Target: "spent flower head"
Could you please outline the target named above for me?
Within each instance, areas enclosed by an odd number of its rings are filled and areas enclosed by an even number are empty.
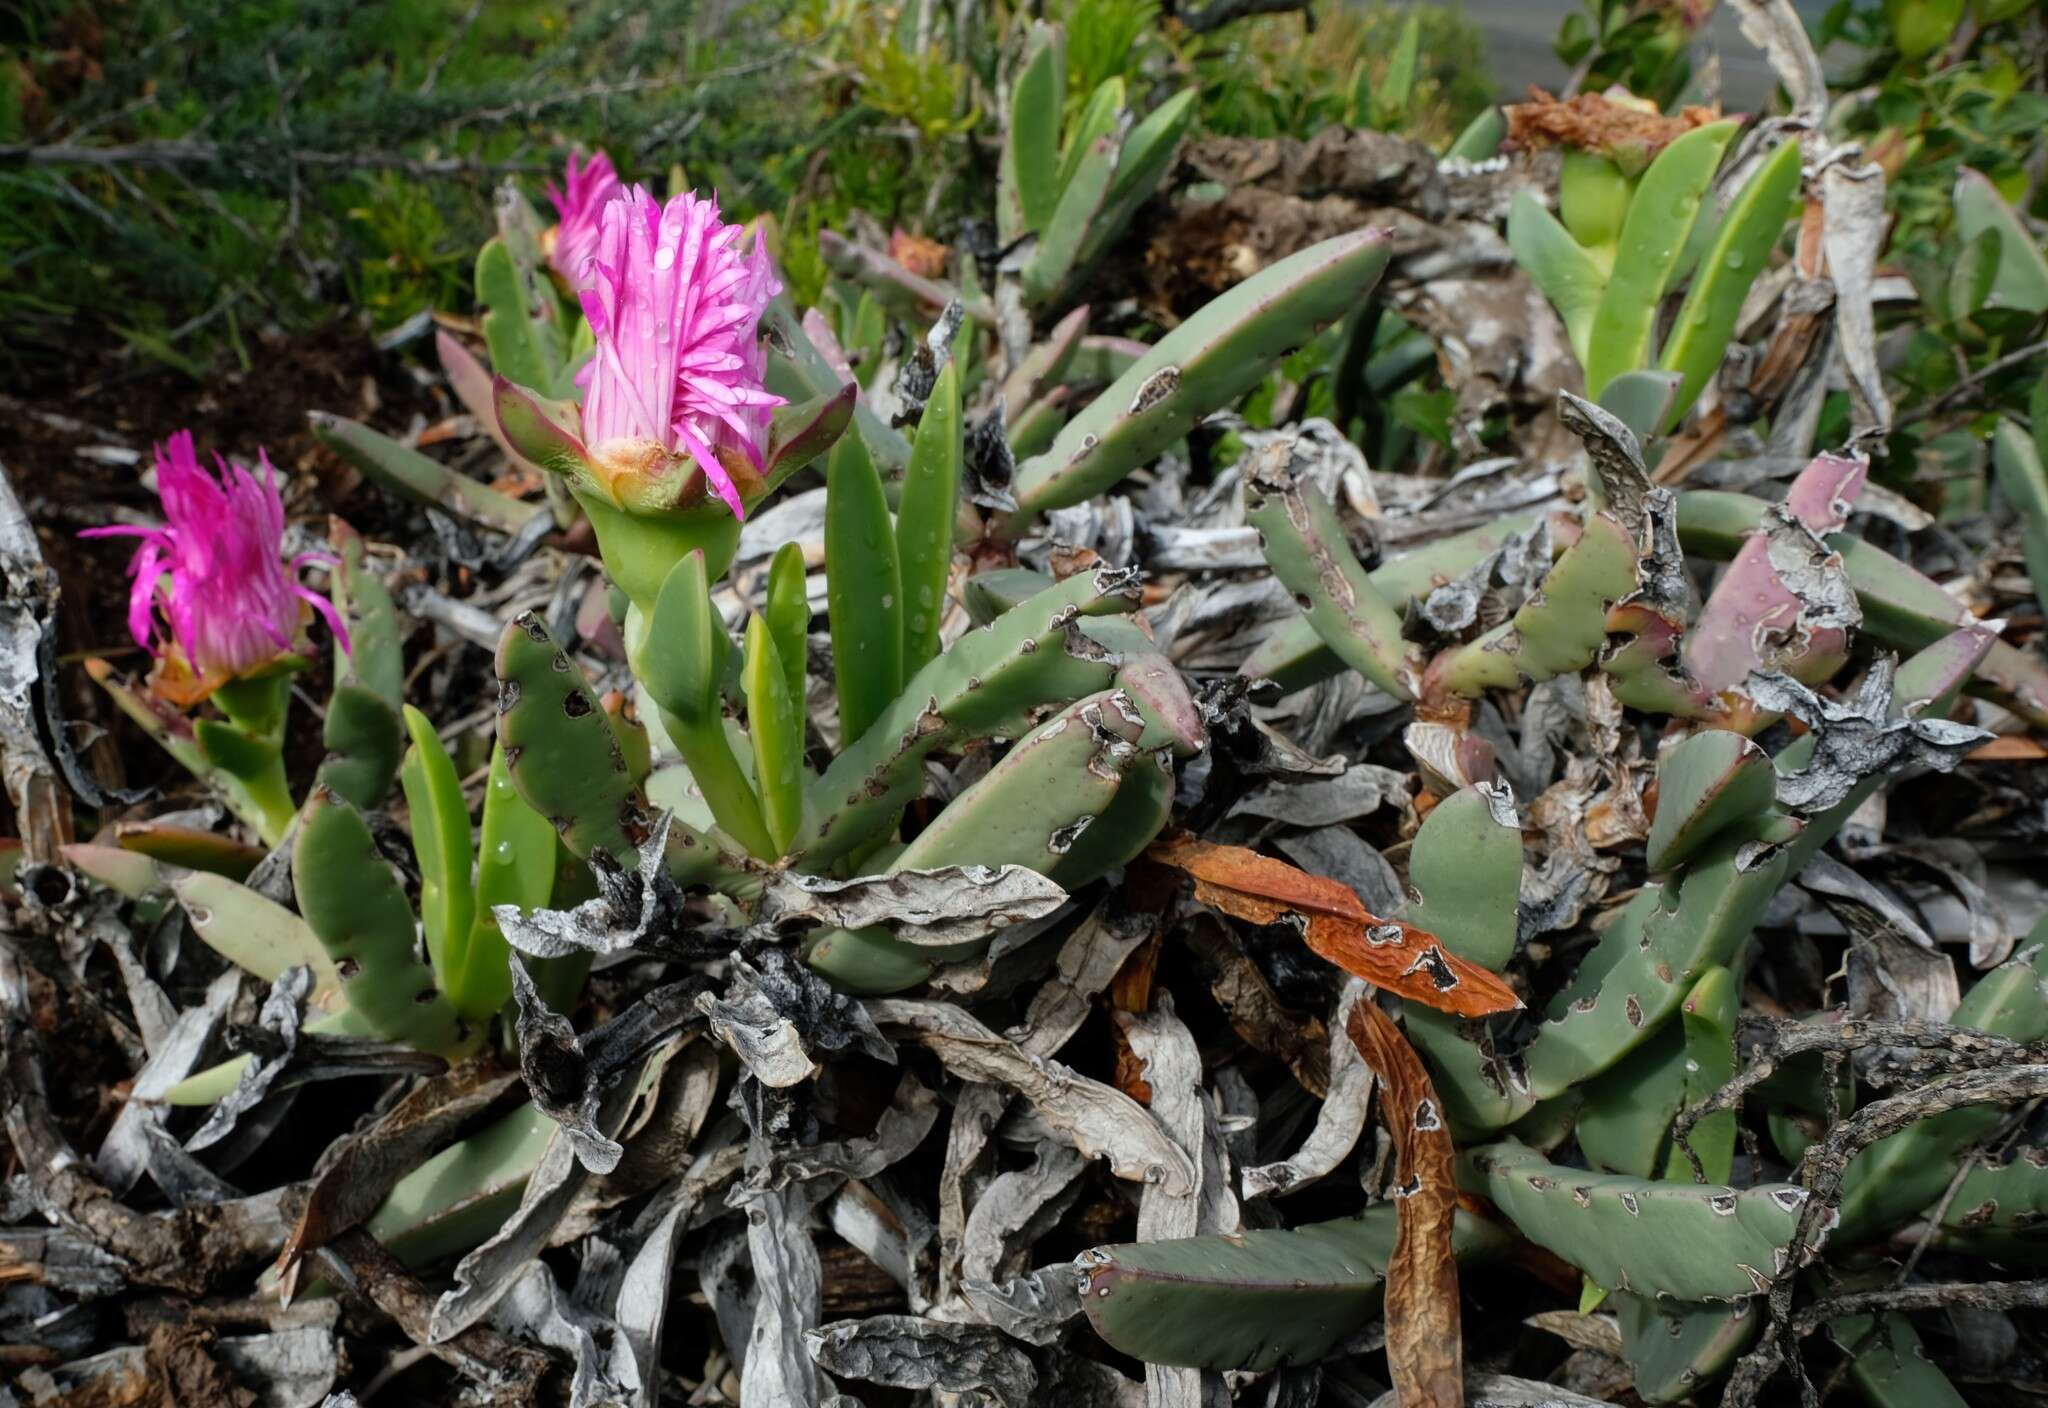
[[[128,621],[132,636],[162,662],[192,675],[200,693],[294,654],[306,604],[322,614],[345,650],[349,644],[345,625],[330,601],[296,580],[303,565],[334,560],[319,552],[283,557],[284,511],[268,453],[259,451],[262,478],[217,456],[218,476],[199,464],[191,433],[184,430],[155,448],[158,491],[167,524],[160,528],[109,526],[85,531],[85,537],[133,536],[141,540],[129,568],[132,577]]]
[[[669,507],[682,502],[689,484],[680,462],[691,459],[737,517],[745,514],[735,476],[761,472],[773,408],[784,401],[764,388],[765,354],[758,332],[763,311],[780,288],[765,248],[741,249],[742,227],[722,221],[716,199],[684,192],[661,204],[641,186],[604,207],[598,241],[579,295],[595,339],[596,353],[577,378],[586,391],[581,420],[589,465],[616,501],[635,507]]]
[[[589,258],[597,251],[604,208],[623,194],[624,189],[609,156],[600,150],[581,163],[573,152],[567,160],[562,186],[550,182],[545,188],[560,217],[549,252],[549,263],[572,287],[579,288],[585,285]]]

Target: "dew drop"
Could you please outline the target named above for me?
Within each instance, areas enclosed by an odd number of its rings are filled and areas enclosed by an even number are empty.
[[[1744,266],[1745,260],[1741,250],[1731,250],[1725,258],[1725,266],[1731,270],[1739,270]]]

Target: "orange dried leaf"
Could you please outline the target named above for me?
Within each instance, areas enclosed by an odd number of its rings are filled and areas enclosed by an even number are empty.
[[[1364,922],[1377,922],[1351,889],[1336,880],[1310,875],[1289,864],[1242,847],[1205,842],[1184,833],[1156,842],[1149,852],[1153,859],[1185,871],[1200,882],[1305,913],[1323,913]]]
[[[1157,965],[1163,939],[1163,930],[1159,930],[1130,954],[1109,984],[1106,995],[1112,1010],[1119,1013],[1142,1013],[1150,1011]],[[1111,1025],[1115,1052],[1114,1085],[1140,1104],[1149,1107],[1153,1094],[1144,1074],[1144,1063],[1131,1046],[1125,1023],[1120,1020]]]
[[[893,231],[889,243],[888,252],[891,259],[911,273],[926,278],[939,278],[944,276],[950,251],[948,246],[923,236],[909,233],[899,228]]]
[[[2033,738],[2023,735],[2010,735],[1995,738],[1966,755],[1966,761],[1979,762],[2005,761],[2009,762],[2038,761],[2048,757],[2048,747]]]
[[[1381,1083],[1379,1109],[1396,1149],[1397,1234],[1386,1277],[1386,1350],[1392,1382],[1400,1408],[1461,1408],[1464,1403],[1460,1298],[1451,1234],[1458,1198],[1455,1176],[1455,1152],[1435,1090],[1422,1063],[1389,1016],[1370,999],[1354,1003],[1346,1030]]]
[[[1157,841],[1148,853],[1153,860],[1182,870],[1194,878],[1197,899],[1220,912],[1254,923],[1271,924],[1293,915],[1306,921],[1306,940],[1311,950],[1344,970],[1412,1001],[1471,1018],[1515,1009],[1522,1005],[1512,989],[1493,972],[1453,955],[1428,931],[1373,915],[1350,888],[1333,879],[1311,875],[1287,863],[1241,847],[1211,843],[1183,834]]]
[[[1520,1000],[1507,983],[1491,971],[1449,952],[1432,933],[1397,920],[1370,920],[1361,924],[1320,915],[1309,918],[1306,939],[1311,950],[1345,971],[1409,1000],[1465,1017],[1478,1017],[1520,1008]]]
[[[1597,93],[1579,93],[1562,101],[1539,89],[1532,89],[1530,101],[1504,107],[1509,126],[1506,144],[1517,151],[1555,145],[1610,155],[1625,152],[1644,162],[1687,131],[1720,119],[1718,108],[1687,106],[1677,116],[1665,117],[1651,104],[1635,99],[1624,100]]]

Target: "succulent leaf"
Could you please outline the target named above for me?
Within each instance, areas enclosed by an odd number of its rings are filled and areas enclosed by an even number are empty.
[[[414,957],[415,927],[413,911],[390,864],[380,855],[363,817],[350,803],[325,789],[316,789],[302,816],[292,862],[294,886],[303,916],[334,962],[348,1006],[376,1035],[430,1052],[453,1054],[473,1044],[480,1031],[460,1017],[438,986],[433,972]]]
[[[1314,1363],[1366,1323],[1381,1304],[1381,1284],[1397,1235],[1395,1205],[1381,1202],[1357,1218],[1298,1227],[1097,1248],[1078,1257],[1075,1270],[1086,1278],[1081,1299],[1093,1329],[1107,1344],[1150,1363],[1257,1372],[1284,1365]],[[1460,1210],[1453,1228],[1453,1248],[1462,1259],[1484,1260],[1504,1252],[1508,1241],[1501,1228]]]
[[[1313,484],[1296,477],[1288,463],[1289,449],[1281,444],[1255,462],[1247,478],[1247,519],[1261,534],[1268,564],[1303,605],[1312,630],[1337,656],[1397,701],[1415,698],[1420,663],[1401,635],[1401,616],[1379,592],[1352,551],[1330,500]]]
[[[902,665],[905,679],[938,653],[939,630],[950,583],[962,461],[962,427],[958,361],[951,361],[940,371],[923,413],[904,480],[896,520],[896,548],[902,595]]]
[[[829,617],[841,727],[841,752],[857,744],[896,696],[903,684],[903,591],[897,543],[881,481],[862,443],[848,438],[835,447],[828,467],[825,536]]]
[[[555,646],[538,616],[528,611],[507,626],[497,653],[499,739],[514,786],[528,806],[548,821],[571,853],[585,860],[598,851],[627,869],[634,868],[647,823],[623,752],[597,699],[572,661]]]
[[[1556,562],[1537,593],[1507,622],[1466,645],[1437,658],[1430,666],[1430,684],[1451,693],[1472,695],[1577,672],[1592,663],[1606,642],[1608,606],[1635,591],[1637,551],[1633,537],[1612,514],[1602,511],[1587,517],[1581,536]]]
[[[1995,1105],[1956,1108],[1924,1120],[1863,1150],[1850,1164],[1842,1183],[1841,1236],[1854,1241],[1880,1234],[1939,1199],[1953,1179],[1956,1159],[1994,1129],[2006,1115]],[[1978,980],[1949,1019],[1957,1027],[2029,1043],[2048,1036],[2048,990],[2042,983],[2048,972],[2048,919],[2035,928],[2020,954]]]
[[[1006,246],[1031,231],[1041,230],[1052,215],[1058,199],[1059,126],[1066,84],[1064,33],[1059,26],[1034,21],[1027,36],[1020,66],[1011,81],[1009,114],[998,170],[997,215],[999,238]]]
[[[790,695],[787,676],[765,617],[752,617],[747,628],[743,676],[754,765],[753,774],[760,798],[761,812],[775,855],[785,850],[799,828],[802,820],[804,720],[799,701]]]
[[[552,896],[558,842],[553,826],[521,797],[513,782],[502,740],[492,750],[480,822],[474,921],[464,949],[461,972],[450,974],[450,993],[462,1014],[477,1021],[502,1008],[511,996],[509,949],[494,915],[495,906],[509,904],[527,911],[547,906]]]
[[[1751,1344],[1766,1317],[1755,1301],[1745,1300],[1730,1305],[1683,1303],[1618,1291],[1611,1293],[1606,1303],[1614,1308],[1621,1336],[1622,1356],[1633,1370],[1635,1393],[1647,1404],[1677,1403],[1691,1398],[1704,1386],[1719,1378]]]
[[[1104,490],[1184,436],[1199,421],[1256,385],[1284,355],[1306,342],[1365,298],[1385,267],[1391,250],[1386,232],[1370,229],[1328,240],[1271,265],[1215,299],[1160,340],[1060,432],[1050,449],[1018,467],[1014,492],[1020,506],[1019,524],[1042,512],[1082,501]]]
[[[1798,191],[1801,173],[1800,144],[1788,139],[1761,164],[1727,209],[1711,246],[1704,256],[1659,357],[1660,368],[1682,374],[1680,389],[1665,430],[1682,418],[1721,365],[1742,304],[1781,233]]]
[[[1062,703],[1099,691],[1110,684],[1118,662],[1077,629],[1081,617],[1131,611],[1137,603],[1135,573],[1104,569],[1079,573],[966,636],[918,671],[873,725],[841,753],[808,791],[805,827],[792,851],[806,869],[819,869],[872,843],[922,787],[922,760],[939,748],[1022,728],[1031,710],[1048,703]]]
[[[537,514],[550,512],[500,493],[419,452],[354,421],[317,410],[307,416],[315,438],[377,484],[409,502],[446,511],[461,520],[510,535],[518,535]]]
[[[1765,1291],[1770,1281],[1802,1256],[1791,1246],[1809,1193],[1794,1185],[1761,1183],[1741,1189],[1599,1174],[1553,1164],[1519,1143],[1509,1141],[1480,1147],[1465,1156],[1461,1171],[1469,1189],[1490,1199],[1526,1238],[1580,1268],[1595,1284],[1612,1289],[1695,1302],[1742,1300]]]
[[[1611,275],[1594,317],[1585,368],[1588,394],[1597,399],[1616,376],[1648,367],[1657,310],[1723,153],[1741,123],[1730,119],[1690,129],[1666,146],[1644,172],[1628,202]]]
[[[475,917],[475,897],[471,877],[474,858],[470,817],[455,766],[426,715],[408,705],[403,714],[413,744],[401,769],[401,779],[410,814],[413,850],[421,875],[420,913],[430,962],[450,1000],[463,1005],[450,979],[466,969],[465,950]]]

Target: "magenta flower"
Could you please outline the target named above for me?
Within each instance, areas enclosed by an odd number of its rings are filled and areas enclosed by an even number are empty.
[[[743,501],[732,476],[742,467],[760,473],[773,408],[784,401],[764,389],[765,352],[759,339],[759,319],[779,287],[766,251],[758,241],[751,255],[740,251],[741,227],[722,222],[716,200],[681,193],[662,206],[641,186],[605,205],[598,242],[579,296],[595,337],[596,354],[577,377],[586,392],[581,419],[589,463],[616,501],[666,508],[679,502],[687,482],[672,471],[687,455],[738,517],[744,517]]]
[[[321,613],[345,650],[349,645],[346,627],[330,601],[297,582],[296,573],[307,563],[334,560],[316,552],[283,560],[284,513],[273,467],[261,451],[262,480],[217,456],[218,478],[199,465],[190,431],[183,431],[156,448],[158,490],[168,524],[161,528],[112,526],[84,531],[86,537],[135,536],[142,540],[132,560],[129,628],[136,641],[160,657],[172,652],[208,687],[249,673],[293,651],[305,602]]]
[[[568,158],[562,187],[550,182],[545,190],[559,212],[559,221],[549,259],[551,265],[574,289],[585,286],[587,261],[597,251],[604,208],[624,193],[622,185],[609,156],[600,150],[583,162],[580,168],[575,153]]]

